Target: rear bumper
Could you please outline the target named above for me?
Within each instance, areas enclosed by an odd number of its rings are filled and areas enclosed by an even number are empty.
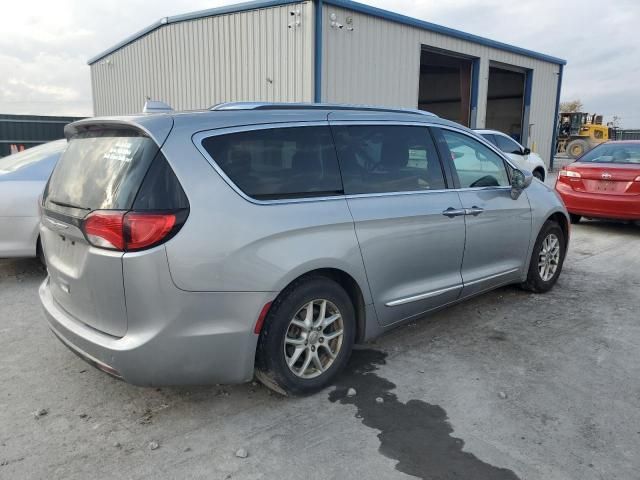
[[[640,219],[640,195],[608,195],[579,192],[574,191],[568,186],[560,183],[556,185],[556,189],[563,200],[567,209],[570,213],[588,217],[628,220],[636,220]]]
[[[56,302],[52,295],[48,277],[40,287],[39,293],[45,316],[53,333],[71,350],[92,365],[129,383],[144,386],[162,386],[244,382],[252,379],[257,338],[253,331],[253,326],[263,305],[272,299],[268,293],[234,292],[184,292],[174,288],[173,295],[168,296],[166,292],[152,291],[142,303],[159,301],[159,309],[165,312],[160,317],[151,309],[146,321],[131,326],[122,338],[109,336],[88,326],[66,313]],[[164,295],[165,300],[156,298]]]

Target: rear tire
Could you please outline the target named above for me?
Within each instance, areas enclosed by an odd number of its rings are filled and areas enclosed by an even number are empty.
[[[558,223],[552,220],[548,220],[541,229],[534,246],[530,262],[528,274],[526,281],[521,285],[523,289],[536,293],[543,293],[549,291],[555,284],[561,272],[566,252],[566,240],[563,232]]]
[[[298,280],[288,287],[272,304],[259,339],[256,360],[256,377],[269,388],[284,395],[304,395],[316,392],[329,385],[344,368],[350,357],[355,338],[356,326],[354,307],[346,291],[337,283],[330,279],[320,276],[311,276]]]
[[[569,213],[570,219],[571,224],[578,224],[580,221],[582,217],[580,215]]]
[[[577,139],[568,143],[566,148],[566,152],[570,158],[576,159],[581,156],[589,150],[589,143],[584,140]]]

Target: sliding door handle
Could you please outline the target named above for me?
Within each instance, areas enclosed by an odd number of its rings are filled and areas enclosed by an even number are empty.
[[[473,207],[465,209],[465,214],[467,215],[471,215],[476,216],[480,214],[484,211],[484,209],[476,206],[473,206]]]
[[[456,217],[458,216],[462,216],[466,215],[466,210],[464,209],[456,209],[452,207],[448,208],[442,212],[442,214],[450,218]]]

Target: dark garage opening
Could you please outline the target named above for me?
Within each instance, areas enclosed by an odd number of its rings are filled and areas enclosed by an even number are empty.
[[[472,59],[438,52],[431,50],[423,49],[421,54],[418,109],[429,111],[443,118],[458,122],[466,126],[470,126],[470,105],[471,91]]]
[[[500,131],[523,143],[524,92],[526,76],[524,72],[490,65],[489,74],[486,119],[486,128]]]

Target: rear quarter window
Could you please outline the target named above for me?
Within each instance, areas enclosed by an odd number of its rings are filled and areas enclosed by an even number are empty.
[[[204,148],[228,178],[248,196],[258,199],[281,199],[341,194],[343,189],[333,141],[329,127],[287,127],[252,130],[209,137],[201,141]]]

